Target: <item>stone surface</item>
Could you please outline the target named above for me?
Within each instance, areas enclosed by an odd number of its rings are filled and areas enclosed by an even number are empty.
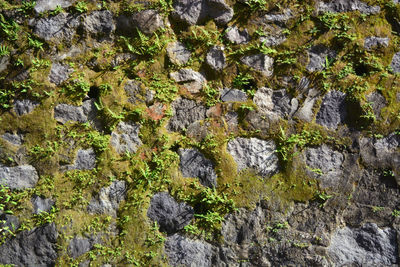
[[[234,27],[228,27],[227,32],[226,30],[225,38],[232,43],[237,44],[247,44],[251,39],[251,37],[247,30],[248,29],[239,30],[237,26],[232,26]]]
[[[133,103],[131,104],[136,104],[146,102],[144,103],[149,104],[153,102],[154,96],[155,93],[144,86],[141,82],[134,80],[129,80],[124,84],[124,89],[128,97],[128,102]]]
[[[104,10],[100,11],[94,11],[85,17],[83,22],[83,26],[86,31],[87,32],[95,35],[100,34],[108,37],[114,30],[115,32],[116,27],[113,21],[113,14],[108,10]]]
[[[21,100],[15,100],[14,102],[13,109],[15,113],[19,116],[20,116],[31,113],[35,108],[35,107],[39,105],[40,104],[36,102],[29,99],[25,99]]]
[[[309,51],[308,50],[309,58],[309,62],[306,68],[306,69],[311,72],[324,70],[325,66],[327,57],[330,61],[336,57],[336,52],[322,45],[317,45],[312,47],[311,47]]]
[[[260,41],[264,46],[269,47],[276,46],[282,44],[285,40],[286,42],[286,36],[282,34],[278,34],[276,35],[269,35],[261,37],[260,36]]]
[[[398,52],[394,54],[391,62],[390,66],[392,69],[394,73],[400,73],[400,52]]]
[[[212,260],[213,248],[210,244],[196,240],[189,239],[178,234],[175,234],[166,238],[168,239],[165,242],[165,251],[167,255],[171,266],[194,266],[203,267],[212,266]]]
[[[1,236],[9,234],[10,230],[11,232],[15,232],[20,226],[20,223],[18,217],[9,214],[3,213],[0,210],[0,238]]]
[[[25,165],[13,167],[5,167],[0,165],[0,184],[8,187],[12,189],[19,189],[34,188],[39,178],[38,174],[36,170],[33,166],[29,165]]]
[[[272,76],[273,72],[273,65],[274,61],[273,58],[263,54],[254,54],[256,55],[251,55],[242,57],[241,60],[242,63],[262,73],[267,77]]]
[[[13,264],[17,266],[54,266],[57,256],[57,241],[58,233],[55,224],[51,223],[43,226],[35,228],[30,231],[24,231],[20,233],[0,246],[0,264]]]
[[[2,135],[1,134],[1,138],[10,143],[17,146],[23,145],[22,144],[24,140],[24,135],[16,133],[6,133]]]
[[[62,170],[66,171],[67,170],[90,170],[96,167],[96,155],[93,149],[91,148],[85,150],[81,149],[80,148],[77,152],[76,160],[75,158],[74,164],[70,165],[62,166]]]
[[[384,96],[377,92],[372,92],[374,93],[368,94],[366,98],[369,103],[371,103],[372,108],[375,116],[378,120],[379,119],[381,118],[381,109],[385,107],[387,104],[387,102]]]
[[[374,14],[379,13],[381,7],[377,6],[370,6],[364,2],[363,2],[359,0],[333,0],[335,1],[328,2],[324,2],[322,1],[318,2],[318,4],[317,8],[318,12],[340,12],[359,11],[364,14]]]
[[[253,169],[260,175],[264,177],[268,177],[276,173],[279,169],[278,162],[278,158],[275,152],[276,147],[273,141],[268,141],[255,138],[244,138],[238,137],[228,142],[227,149],[237,163],[237,167],[238,171],[240,171],[248,168]]]
[[[78,258],[79,257],[85,253],[93,249],[94,245],[97,244],[101,243],[98,236],[95,236],[85,237],[76,236],[69,242],[68,247],[68,254],[74,259]]]
[[[379,228],[375,223],[367,223],[359,228],[353,228],[345,227],[337,230],[332,237],[331,243],[328,249],[328,253],[333,262],[338,266],[350,265],[359,266],[391,266],[398,263],[398,252],[396,232],[393,228]]]
[[[33,32],[41,38],[46,41],[50,41],[52,40],[57,43],[64,41],[71,41],[73,38],[76,30],[80,24],[79,16],[74,15],[70,15],[62,12],[55,16],[48,17],[44,18],[41,18],[34,23],[34,28]]]
[[[120,15],[117,19],[117,30],[120,34],[129,35],[135,35],[138,30],[147,35],[150,35],[160,28],[164,26],[163,20],[160,14],[155,10],[150,9],[148,10],[143,10],[135,13],[129,16],[124,15]]]
[[[208,51],[208,52],[206,56],[206,62],[210,67],[212,69],[216,71],[221,71],[225,68],[226,64],[226,58],[222,47],[214,46]]]
[[[284,12],[274,13],[270,13],[265,15],[263,19],[268,23],[273,23],[281,25],[285,25],[288,20],[294,17],[293,12],[288,8],[287,8],[282,11]]]
[[[93,197],[88,206],[87,209],[89,213],[103,214],[107,214],[111,215],[115,217],[117,213],[119,206],[120,202],[124,200],[126,196],[127,187],[125,181],[121,181],[115,180],[111,185],[107,187],[101,188],[99,193]]]
[[[285,118],[294,114],[298,107],[298,103],[296,99],[290,97],[287,93],[285,89],[277,90],[273,90],[269,88],[263,87],[258,89],[253,98],[253,102],[258,106],[258,110],[262,115],[267,115],[270,120],[275,121],[281,117]]]
[[[340,124],[344,123],[347,115],[346,101],[345,100],[346,96],[343,92],[333,90],[329,92],[324,96],[319,112],[317,113],[316,122],[328,128],[333,130],[337,128]]]
[[[180,69],[179,71],[170,73],[170,77],[175,81],[179,83],[182,83],[187,90],[191,93],[199,93],[206,81],[205,77],[202,74],[191,69],[186,68],[184,69]]]
[[[10,63],[10,57],[8,56],[1,56],[0,59],[0,73],[5,70],[6,70]]]
[[[178,153],[180,157],[180,161],[179,166],[184,178],[185,177],[194,177],[199,178],[201,184],[207,187],[216,187],[217,183],[216,178],[217,178],[212,161],[204,157],[204,155],[195,149],[179,149]]]
[[[364,48],[368,49],[369,50],[375,48],[384,47],[388,47],[390,38],[386,37],[382,37],[370,36],[371,37],[366,37],[364,41]]]
[[[311,122],[313,119],[314,115],[313,108],[317,99],[318,99],[319,91],[315,89],[312,88],[308,90],[306,98],[303,103],[303,105],[298,109],[294,115],[296,117],[302,120],[307,122]]]
[[[247,100],[247,94],[244,92],[240,90],[236,89],[224,88],[221,93],[221,100],[224,102],[233,102],[231,101],[238,102],[243,102]]]
[[[191,52],[185,47],[183,43],[176,41],[178,42],[172,42],[168,44],[166,49],[169,60],[174,64],[178,65],[182,65],[186,64],[189,60],[191,55]]]
[[[42,197],[35,195],[34,195],[31,200],[33,207],[33,212],[34,214],[38,214],[42,212],[50,212],[51,208],[54,206],[55,202],[51,199]]]
[[[54,118],[59,122],[63,124],[69,121],[75,121],[80,123],[84,123],[95,119],[97,111],[94,104],[95,100],[93,99],[83,101],[82,106],[75,106],[67,104],[58,104],[54,109]]]
[[[73,71],[73,70],[69,65],[56,62],[54,62],[51,67],[51,68],[49,76],[49,81],[57,85],[59,85],[61,84],[69,78],[69,76]]]
[[[194,217],[194,211],[192,207],[183,202],[178,203],[177,201],[166,192],[161,192],[155,194],[152,198],[149,207],[147,211],[147,215],[152,221],[156,221],[159,227],[160,231],[172,234],[182,230],[185,226],[189,224]]]
[[[180,98],[172,102],[173,115],[170,120],[167,128],[171,131],[181,131],[186,129],[193,123],[197,121],[202,120],[206,118],[206,108],[195,101],[182,98]]]
[[[59,5],[62,8],[66,8],[70,6],[71,6],[74,1],[68,0],[37,0],[34,9],[36,13],[41,13],[47,11],[52,11],[56,9]]]
[[[139,147],[142,143],[138,135],[139,135],[140,125],[129,122],[121,122],[117,126],[115,130],[111,133],[111,137],[110,144],[115,148],[118,153],[123,154],[127,152],[131,153],[135,153]]]

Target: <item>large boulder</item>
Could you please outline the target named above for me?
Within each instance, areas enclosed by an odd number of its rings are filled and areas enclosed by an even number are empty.
[[[111,215],[115,217],[117,213],[119,206],[120,202],[124,200],[126,196],[127,187],[125,181],[121,181],[115,180],[111,185],[107,187],[101,188],[99,193],[93,197],[88,206],[87,209],[89,213],[100,214],[107,214]]]
[[[116,130],[111,133],[111,137],[110,144],[115,148],[118,153],[122,154],[127,152],[131,153],[135,153],[139,147],[142,143],[139,136],[140,125],[134,123],[128,122],[121,122],[117,126]]]
[[[193,123],[197,121],[202,120],[206,118],[206,108],[200,104],[195,101],[182,98],[180,98],[174,101],[173,101],[171,105],[173,110],[173,115],[170,120],[167,128],[171,131],[181,131],[186,129]]]
[[[344,123],[346,119],[347,115],[346,99],[346,95],[342,92],[333,90],[327,93],[324,97],[319,111],[317,114],[316,122],[330,129],[335,130],[339,125]]]
[[[39,178],[38,174],[36,170],[33,166],[29,165],[25,165],[13,167],[5,167],[0,165],[0,185],[7,186],[12,189],[19,189],[34,188]]]

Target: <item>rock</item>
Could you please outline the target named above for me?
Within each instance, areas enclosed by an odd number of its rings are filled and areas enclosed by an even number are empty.
[[[7,69],[8,65],[9,67],[10,61],[10,57],[8,56],[1,56],[0,59],[0,73]]]
[[[20,223],[18,217],[9,214],[3,213],[2,214],[0,210],[0,238],[4,235],[6,235],[11,232],[14,232],[20,227]],[[1,258],[0,261],[1,263]]]
[[[57,85],[59,85],[61,84],[68,79],[70,74],[73,73],[74,70],[69,65],[56,62],[52,64],[49,76],[49,81]]]
[[[166,238],[168,239],[165,242],[165,253],[167,254],[170,266],[190,266],[203,267],[212,266],[212,262],[213,248],[210,244],[196,240],[192,240],[182,236],[178,234],[175,234]]]
[[[247,30],[248,29],[240,30],[236,27],[238,26],[234,26],[232,27],[228,27],[227,32],[226,30],[225,38],[232,43],[237,44],[247,44],[251,39],[251,37]]]
[[[141,82],[134,80],[128,80],[125,84],[124,89],[128,97],[128,102],[133,103],[131,104],[136,104],[146,102],[144,103],[149,104],[153,102],[154,98],[154,91],[150,90],[144,86]]]
[[[398,52],[394,54],[391,62],[390,66],[392,69],[394,73],[400,73],[400,52]]]
[[[35,108],[35,107],[39,105],[40,104],[36,102],[28,99],[25,99],[21,100],[15,100],[14,103],[13,108],[15,113],[19,116],[20,116],[31,113]]]
[[[291,10],[287,8],[285,9],[284,9],[282,13],[276,13],[266,14],[264,17],[264,21],[267,23],[272,23],[277,24],[283,26],[285,25],[287,21],[294,17]]]
[[[186,129],[193,123],[197,121],[202,120],[206,118],[206,108],[195,101],[182,98],[180,98],[174,101],[173,101],[171,105],[173,110],[173,115],[170,120],[167,128],[171,131],[181,131]]]
[[[75,121],[81,123],[85,123],[91,120],[95,120],[96,114],[96,108],[94,104],[95,100],[91,99],[89,100],[83,101],[82,106],[76,106],[65,104],[58,104],[54,109],[54,118],[59,122],[63,124],[69,121]]]
[[[121,181],[115,180],[111,185],[107,187],[101,188],[99,194],[92,198],[87,208],[89,213],[102,214],[109,214],[115,217],[117,215],[117,211],[119,207],[120,202],[124,200],[126,196],[127,187],[125,181]]]
[[[186,64],[189,60],[191,55],[191,52],[185,47],[183,43],[179,42],[172,42],[168,44],[167,49],[166,47],[168,57],[171,62],[176,65],[182,65]]]
[[[369,36],[371,37],[366,37],[364,41],[364,48],[369,50],[378,47],[388,47],[389,43],[389,38],[387,37],[383,37]]]
[[[214,165],[211,160],[205,158],[204,155],[195,149],[179,149],[178,153],[180,157],[180,162],[179,166],[184,178],[185,177],[195,177],[199,178],[200,182],[203,186],[210,187],[216,187],[217,183],[216,178],[217,178],[216,174],[214,170]]]
[[[212,69],[216,71],[221,71],[225,68],[226,64],[226,58],[222,47],[214,46],[208,51],[208,52],[206,56],[206,62],[210,67]]]
[[[319,91],[315,89],[312,88],[308,90],[308,93],[306,98],[301,108],[298,109],[294,116],[302,120],[307,122],[311,122],[313,119],[314,115],[313,108],[319,94]]]
[[[37,14],[47,11],[52,11],[56,9],[59,5],[62,8],[66,8],[70,6],[71,6],[73,1],[67,0],[37,0],[35,5],[34,10]]]
[[[113,14],[108,10],[103,10],[101,11],[94,11],[85,17],[83,22],[83,26],[86,31],[87,32],[94,35],[98,35],[100,34],[105,37],[109,37],[110,34],[114,31],[115,31],[116,27],[113,21]]]
[[[194,217],[194,211],[192,207],[183,202],[177,203],[174,198],[170,196],[167,192],[161,192],[155,194],[152,198],[147,212],[147,216],[153,221],[156,221],[159,227],[160,231],[172,234],[182,230],[185,226],[189,224]]]
[[[262,140],[255,138],[244,138],[238,137],[228,142],[227,147],[228,152],[231,154],[237,164],[237,170],[240,171],[244,169],[250,168],[255,170],[258,174],[264,177],[268,177],[274,174],[278,171],[278,158],[275,152],[276,147],[273,141]]]
[[[206,81],[206,80],[202,74],[191,69],[185,68],[187,69],[181,69],[177,72],[174,72],[170,73],[170,77],[174,80],[179,83],[183,83],[185,88],[191,93],[199,93]]]
[[[318,2],[318,4],[317,8],[318,12],[340,12],[359,11],[360,13],[367,14],[375,14],[380,12],[380,7],[378,6],[370,6],[367,4],[358,0],[335,0],[327,3],[322,1]]]
[[[344,123],[347,115],[347,109],[345,100],[347,95],[339,91],[332,90],[325,95],[322,102],[319,112],[317,114],[316,122],[330,129],[335,130],[340,124]]]
[[[315,148],[308,148],[305,152],[305,160],[307,165],[311,169],[307,170],[310,176],[315,178],[319,180],[322,187],[331,187],[335,186],[343,173],[341,169],[342,165],[344,161],[344,156],[340,153],[331,149],[326,145],[324,144],[319,147]]]
[[[58,233],[55,224],[51,223],[44,226],[35,228],[29,231],[24,231],[20,233],[0,246],[0,264],[12,264],[18,266],[54,266],[57,258],[57,241]]]
[[[275,121],[282,117],[286,117],[290,116],[294,114],[298,107],[298,103],[296,99],[293,99],[287,94],[285,89],[277,90],[273,90],[269,88],[263,87],[258,89],[253,98],[253,102],[258,106],[258,111],[262,114],[267,115],[271,121]]]
[[[62,170],[64,171],[69,170],[90,170],[96,167],[96,155],[93,149],[91,148],[86,150],[80,149],[78,150],[76,158],[74,164],[70,165],[63,166]]]
[[[1,138],[2,138],[6,141],[14,145],[18,146],[22,145],[22,144],[24,140],[24,135],[15,133],[14,134],[8,133],[6,133],[1,136]]]
[[[38,36],[46,41],[50,41],[52,40],[57,43],[65,41],[70,41],[73,39],[76,30],[80,24],[80,17],[75,15],[71,15],[62,12],[55,16],[43,18],[41,18],[34,23],[33,28],[34,26],[33,32]]]
[[[186,134],[188,137],[193,138],[197,141],[199,142],[205,138],[209,132],[208,129],[209,123],[196,121],[197,122],[192,123],[187,129]]]
[[[99,241],[101,241],[98,236],[92,236],[88,238],[75,236],[69,243],[68,246],[68,254],[74,259],[75,259],[79,257],[85,253],[93,249],[94,245],[97,244],[102,243]]]
[[[232,19],[233,15],[233,9],[226,4],[223,0],[175,0],[173,4],[174,11],[172,13],[173,18],[188,25],[192,25],[201,24],[205,22],[209,19],[214,19],[215,22],[220,25],[225,25]]]
[[[127,63],[132,60],[135,60],[137,58],[136,55],[135,55],[128,53],[118,53],[113,59],[111,62],[111,67],[114,68],[123,64]]]
[[[19,189],[34,188],[39,178],[38,174],[36,170],[33,166],[29,165],[25,165],[13,167],[5,167],[0,165],[0,185],[6,186],[12,189]]]
[[[263,73],[263,75],[268,76],[266,77],[272,76],[273,72],[273,65],[274,61],[273,58],[263,54],[254,54],[256,55],[251,55],[242,57],[241,60],[242,63],[254,69]]]
[[[376,118],[381,118],[381,109],[385,107],[387,104],[387,102],[384,96],[377,92],[373,92],[366,97],[368,102],[370,102]]]
[[[117,30],[120,34],[129,35],[134,35],[137,29],[146,35],[150,35],[160,28],[164,26],[163,19],[156,10],[148,9],[150,10],[145,10],[137,12],[130,16],[120,15],[117,19]]]
[[[269,47],[276,46],[282,44],[285,40],[286,42],[286,36],[281,34],[276,34],[278,35],[269,35],[262,37],[260,37],[260,41],[265,47]]]
[[[129,122],[121,122],[117,126],[116,130],[111,133],[111,139],[110,144],[115,148],[118,153],[122,154],[127,152],[131,153],[135,153],[140,145],[142,145],[142,143],[138,135],[139,135],[140,125]]]
[[[33,207],[33,213],[35,214],[39,214],[42,212],[50,212],[51,208],[53,207],[55,203],[53,200],[46,198],[41,197],[36,195],[34,195],[31,200]]]
[[[235,112],[227,112],[225,116],[225,121],[228,127],[229,132],[230,131],[234,131],[238,130],[238,121],[239,115]]]
[[[398,263],[398,252],[396,232],[393,228],[387,228],[380,229],[375,223],[365,223],[361,228],[352,228],[346,227],[339,229],[333,234],[330,245],[328,248],[328,254],[335,265],[340,266],[348,265],[363,266],[392,266]]]
[[[236,89],[224,88],[221,93],[221,100],[224,102],[243,102],[247,101],[247,94],[244,92],[240,90]]]
[[[326,47],[322,45],[317,45],[312,47],[311,47],[309,51],[308,50],[309,58],[309,62],[306,68],[309,72],[320,71],[324,69],[326,64],[326,58],[328,58],[328,60],[333,60],[336,56],[336,52],[332,50],[331,50]]]

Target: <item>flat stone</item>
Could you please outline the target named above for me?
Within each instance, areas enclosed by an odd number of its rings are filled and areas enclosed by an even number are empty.
[[[200,120],[204,120],[206,117],[206,108],[200,104],[195,101],[182,98],[173,101],[171,105],[173,110],[173,115],[171,118],[167,127],[171,131],[181,131],[186,129],[193,123]]]
[[[186,64],[189,60],[191,55],[191,52],[185,47],[183,43],[179,42],[172,42],[167,45],[167,54],[169,59],[173,64],[178,65],[182,65]]]
[[[240,90],[236,89],[224,88],[221,93],[221,100],[224,102],[243,102],[247,101],[248,98],[246,93]]]
[[[347,95],[339,91],[332,90],[325,95],[322,102],[319,112],[317,114],[316,122],[328,128],[333,130],[337,128],[340,124],[344,123],[347,116],[347,109],[345,100]]]
[[[253,169],[260,175],[264,177],[268,177],[271,176],[277,172],[279,168],[278,163],[278,158],[275,152],[276,147],[274,142],[271,140],[268,141],[255,138],[244,138],[238,137],[228,142],[227,147],[228,152],[232,155],[237,164],[237,170],[240,171],[248,168]]]
[[[226,58],[222,47],[214,46],[208,51],[208,52],[206,56],[206,62],[210,67],[212,69],[216,71],[221,71],[225,68],[226,64]]]
[[[129,122],[121,122],[117,126],[116,130],[111,133],[111,137],[110,144],[115,148],[118,153],[122,154],[127,152],[131,153],[135,153],[140,145],[142,145],[142,143],[138,135],[139,135],[140,125]]]
[[[49,76],[49,81],[54,84],[59,85],[61,84],[68,79],[71,73],[73,73],[74,70],[69,65],[56,62],[52,64]]]
[[[29,165],[21,165],[23,166],[9,167],[0,166],[0,184],[8,187],[12,189],[19,189],[34,188],[39,178],[39,176],[36,170],[33,166]]]
[[[82,106],[77,106],[66,104],[58,104],[54,109],[54,118],[59,122],[63,124],[69,121],[75,121],[81,123],[85,123],[90,120],[94,120],[96,116],[96,108],[94,104],[95,100],[93,99],[83,101]]]
[[[104,10],[100,11],[94,11],[85,17],[83,22],[83,26],[85,30],[89,33],[97,35],[97,34],[101,34],[105,36],[109,36],[111,33],[115,31],[116,27],[113,20],[113,14],[108,10]]]
[[[384,47],[388,47],[390,38],[386,37],[382,37],[370,36],[371,37],[366,37],[364,41],[364,48],[369,50],[375,48]]]
[[[216,174],[214,170],[214,165],[211,160],[205,158],[204,155],[195,149],[179,149],[178,153],[180,157],[180,162],[179,166],[184,178],[185,177],[194,177],[199,178],[201,184],[207,187],[216,187],[217,183],[216,178],[217,178]]]
[[[160,231],[165,232],[171,234],[175,233],[181,230],[187,225],[191,222],[194,217],[194,211],[192,207],[183,202],[178,203],[177,201],[166,192],[161,192],[155,194],[152,198],[147,212],[147,216],[153,221],[156,221],[159,226]]]
[[[23,145],[22,144],[24,140],[24,135],[15,133],[6,133],[2,135],[1,134],[1,138],[10,143],[17,146]]]
[[[22,100],[15,100],[14,102],[13,109],[15,113],[19,116],[20,116],[31,113],[35,108],[35,107],[39,105],[39,103],[28,99],[24,99]]]
[[[31,200],[33,207],[33,213],[35,214],[39,214],[42,212],[50,212],[51,208],[54,206],[55,202],[52,200],[48,198],[44,198],[36,195],[34,195]]]
[[[191,69],[187,68],[183,69],[178,70],[180,71],[170,73],[170,77],[175,81],[179,83],[182,83],[187,90],[191,93],[199,93],[200,91],[203,87],[206,81],[206,80],[202,74]]]
[[[70,6],[71,6],[74,1],[66,0],[37,0],[35,5],[34,10],[37,14],[48,11],[52,11],[56,9],[59,5],[62,8],[66,8]]]
[[[232,26],[234,27],[228,27],[227,32],[226,30],[225,38],[232,43],[237,44],[247,44],[251,39],[251,37],[247,29],[239,30],[237,26]]]
[[[317,8],[318,12],[340,12],[359,11],[360,13],[367,14],[376,14],[380,12],[380,7],[378,6],[370,6],[367,4],[359,0],[333,0],[335,1],[328,2],[324,2],[322,1],[318,2],[318,4]]]
[[[254,69],[263,73],[263,75],[267,76],[268,77],[273,75],[273,65],[274,61],[273,58],[263,54],[257,54],[253,55],[245,56],[240,59],[242,63]]]
[[[96,155],[93,149],[91,148],[90,148],[86,150],[80,149],[77,151],[77,155],[74,164],[70,165],[63,166],[62,170],[64,171],[69,170],[90,170],[95,168],[96,166]]]
[[[308,52],[309,58],[309,62],[306,68],[309,72],[320,71],[324,69],[326,64],[326,57],[330,60],[334,59],[336,56],[336,52],[322,45],[317,45],[312,47],[311,47],[309,51]]]
[[[126,196],[127,187],[125,181],[121,181],[115,180],[111,185],[107,187],[101,188],[99,193],[93,197],[88,206],[87,209],[89,213],[100,214],[108,214],[116,217],[120,202],[124,200]]]

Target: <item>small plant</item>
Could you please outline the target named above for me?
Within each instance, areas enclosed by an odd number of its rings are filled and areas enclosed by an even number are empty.
[[[400,210],[394,209],[392,212],[392,216],[395,217],[399,217],[400,215]]]
[[[32,48],[36,50],[40,50],[43,51],[43,42],[39,41],[40,40],[33,39],[30,37],[28,37],[28,45],[31,49]]]
[[[88,8],[86,2],[82,1],[78,1],[80,2],[77,2],[75,6],[75,10],[80,13],[84,13],[88,11]]]
[[[58,6],[51,12],[49,13],[54,16],[58,14],[63,12],[64,11],[62,7],[60,5],[56,5]]]
[[[209,107],[213,106],[219,102],[220,102],[219,97],[219,92],[218,90],[207,85],[204,85],[202,92],[204,95],[206,106]]]
[[[84,75],[85,74],[81,73],[78,75],[78,79],[75,80],[71,82],[66,85],[65,89],[67,93],[74,96],[78,98],[82,98],[86,96],[89,93],[90,89],[90,84],[84,80]]]
[[[41,59],[36,59],[36,58],[32,60],[32,62],[33,68],[32,66],[31,71],[36,71],[36,70],[45,68],[49,67],[50,63],[50,61],[49,60]]]
[[[334,196],[328,194],[324,191],[321,191],[317,190],[314,195],[314,199],[322,204],[319,205],[320,209],[321,208],[325,206],[327,200],[328,200]]]
[[[23,0],[22,5],[18,10],[24,12],[22,13],[28,14],[33,11],[33,10],[36,5],[36,1],[24,1]]]
[[[0,15],[0,30],[1,35],[5,36],[6,39],[10,41],[14,41],[18,39],[18,33],[20,29],[20,27],[15,21],[11,20],[12,21],[7,21],[1,13]]]
[[[385,210],[384,209],[384,207],[374,206],[373,205],[372,210],[374,213],[381,211]]]
[[[0,45],[0,57],[7,56],[11,53],[10,52],[8,46],[4,45]]]
[[[267,1],[265,0],[249,0],[244,2],[249,6],[252,11],[261,10],[266,10],[267,6]]]

